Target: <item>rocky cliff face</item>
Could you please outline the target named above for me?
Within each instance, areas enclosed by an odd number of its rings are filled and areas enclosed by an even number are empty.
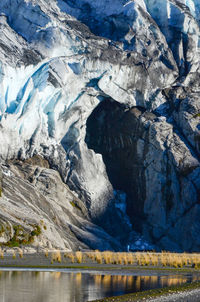
[[[200,224],[198,219],[200,210],[200,122],[199,82],[200,76],[200,6],[197,0],[144,0],[140,1],[108,0],[97,2],[89,0],[44,0],[2,0],[0,5],[0,154],[1,162],[8,171],[3,186],[3,192],[0,203],[10,208],[1,212],[1,220],[13,224],[14,215],[12,205],[16,202],[20,208],[26,199],[26,205],[21,212],[28,212],[29,208],[37,206],[38,213],[35,217],[34,223],[38,224],[37,215],[47,218],[61,238],[59,245],[69,248],[77,248],[78,242],[89,247],[96,248],[103,237],[107,244],[107,248],[119,249],[130,243],[134,247],[139,237],[149,242],[152,246],[168,250],[200,250]],[[47,200],[55,215],[59,211],[56,204],[67,209],[67,214],[57,223],[52,222],[49,209],[43,209],[43,197]],[[23,172],[23,181],[32,193],[31,197],[22,191],[17,193],[18,198],[6,188],[10,181],[10,188],[20,182],[19,170]],[[49,167],[42,170],[31,163],[28,172],[23,162],[38,155],[48,162]],[[73,195],[79,202],[79,207],[84,210],[82,214],[83,223],[76,218],[69,203]],[[41,239],[42,245],[49,243],[56,247],[54,231]],[[66,194],[61,196],[57,195],[58,186],[52,192],[50,182],[56,183],[60,173],[61,178],[58,182]],[[93,235],[90,227],[85,231],[87,223],[98,230],[100,225],[103,229],[98,241],[97,231]],[[9,160],[20,159],[20,168]],[[87,241],[88,235],[95,236],[92,245],[92,240]],[[56,195],[51,199],[47,198],[49,193]],[[71,232],[76,228],[75,237]],[[36,174],[37,181],[31,177]]]
[[[81,200],[74,194],[70,190],[62,181],[58,172],[50,169],[46,161],[37,156],[23,162],[18,160],[14,160],[2,166],[3,172],[3,193],[1,199],[0,228],[0,243],[5,244],[9,247],[21,245],[23,247],[31,245],[34,247],[45,248],[54,248],[70,250],[89,249],[89,248],[102,250],[105,248],[109,250],[121,249],[119,242],[111,237],[101,228],[93,224],[89,218],[87,209]]]

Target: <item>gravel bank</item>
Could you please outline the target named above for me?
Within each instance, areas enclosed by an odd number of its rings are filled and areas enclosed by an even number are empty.
[[[170,294],[156,298],[146,300],[145,301],[150,302],[200,302],[200,288],[198,289],[196,289],[188,291],[181,292]],[[144,300],[137,300],[140,301],[144,301]]]
[[[177,287],[173,286],[166,288],[155,289],[147,291],[139,292],[131,294],[121,295],[123,296],[110,297],[97,300],[91,302],[142,302],[140,301],[149,302],[200,302],[200,282],[192,282],[194,283],[189,283],[178,286]]]

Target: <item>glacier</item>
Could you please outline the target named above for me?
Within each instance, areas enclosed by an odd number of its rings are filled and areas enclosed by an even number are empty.
[[[89,0],[70,1],[66,0],[11,0],[3,0],[0,5],[0,157],[2,164],[14,159],[25,161],[38,155],[49,161],[50,167],[59,172],[63,181],[86,206],[92,222],[104,228],[106,232],[120,241],[132,245],[133,238],[144,238],[144,242],[149,242],[149,246],[175,250],[200,250],[200,242],[195,239],[200,231],[198,220],[199,211],[200,171],[199,81],[200,69],[200,5],[197,0],[145,0],[139,1],[113,0],[97,2]],[[189,225],[192,218],[193,226]]]

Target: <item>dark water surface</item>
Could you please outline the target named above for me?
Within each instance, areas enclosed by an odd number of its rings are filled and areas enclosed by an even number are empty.
[[[121,275],[112,275],[104,273],[92,272],[84,273],[57,271],[46,272],[44,271],[0,271],[0,302],[82,302],[89,301],[115,295],[120,295],[133,292],[174,285],[179,285],[188,282],[200,280],[200,276],[196,275],[191,275],[145,276]]]

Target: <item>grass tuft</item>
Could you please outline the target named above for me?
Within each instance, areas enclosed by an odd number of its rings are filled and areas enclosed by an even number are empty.
[[[83,253],[80,251],[78,251],[75,253],[76,257],[78,263],[83,263]]]

